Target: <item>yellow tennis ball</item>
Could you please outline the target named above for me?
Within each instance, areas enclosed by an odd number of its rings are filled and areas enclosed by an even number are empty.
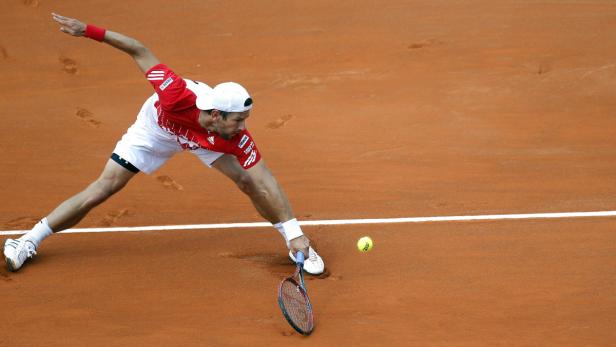
[[[369,236],[366,236],[362,237],[358,240],[357,245],[358,250],[362,252],[367,252],[371,250],[373,246],[373,242],[371,238]]]

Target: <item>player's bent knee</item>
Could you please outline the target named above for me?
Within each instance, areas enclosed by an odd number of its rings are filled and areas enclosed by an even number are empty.
[[[81,209],[86,209],[88,210],[97,206],[106,200],[110,196],[103,191],[96,188],[93,184],[84,191],[85,195],[80,201],[79,205]]]
[[[87,200],[86,204],[89,205],[95,206],[103,202],[116,193],[122,189],[126,184],[124,181],[101,177],[88,187],[87,192]]]
[[[86,198],[84,204],[89,207],[93,207],[103,202],[109,198],[113,193],[108,189],[107,189],[97,181],[92,184],[86,191]]]

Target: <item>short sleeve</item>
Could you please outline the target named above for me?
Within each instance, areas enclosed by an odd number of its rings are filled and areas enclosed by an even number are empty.
[[[159,64],[154,66],[146,72],[146,77],[153,87],[156,93],[158,94],[161,107],[166,111],[182,110],[191,107],[195,107],[196,96],[192,91],[187,88],[186,83],[183,78],[177,75],[164,64]]]

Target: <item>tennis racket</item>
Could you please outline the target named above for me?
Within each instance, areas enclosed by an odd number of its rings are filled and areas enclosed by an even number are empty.
[[[304,254],[301,252],[296,252],[296,269],[294,274],[281,282],[278,288],[278,303],[284,316],[290,325],[299,333],[305,335],[310,335],[314,328],[314,320],[312,308],[304,283],[303,272]]]

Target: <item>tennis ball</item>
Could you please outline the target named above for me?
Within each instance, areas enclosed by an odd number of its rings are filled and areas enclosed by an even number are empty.
[[[358,240],[357,245],[358,250],[362,252],[367,252],[371,250],[373,246],[373,242],[371,238],[369,236],[366,236],[362,237]]]

